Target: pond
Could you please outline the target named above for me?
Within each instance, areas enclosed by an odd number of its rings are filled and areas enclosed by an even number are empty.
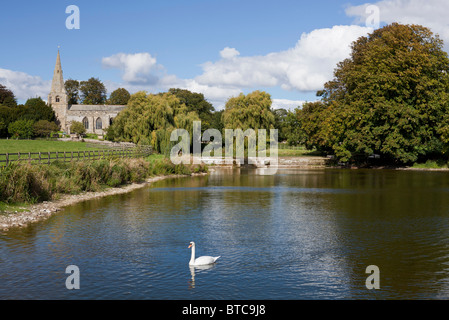
[[[229,299],[272,299],[276,300],[311,299],[449,299],[449,172],[392,170],[279,169],[276,175],[264,175],[253,169],[219,169],[206,176],[186,177],[163,180],[129,193],[87,201],[68,207],[47,220],[22,229],[13,229],[0,235],[0,299],[7,299]],[[196,241],[196,255],[221,256],[215,265],[192,269],[188,264],[191,252],[188,246],[190,241]],[[372,265],[378,266],[379,289],[368,290],[366,268]],[[66,281],[71,275],[65,269],[74,264],[79,270],[79,289],[67,290]]]

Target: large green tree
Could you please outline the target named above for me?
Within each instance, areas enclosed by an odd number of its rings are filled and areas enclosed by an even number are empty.
[[[128,141],[141,144],[151,144],[157,152],[165,152],[170,144],[170,134],[173,129],[178,128],[186,129],[192,133],[193,121],[200,121],[199,117],[196,112],[189,112],[187,107],[174,95],[170,93],[150,94],[142,91],[133,94],[128,102],[127,107],[118,114],[113,123],[108,129],[106,138],[110,140],[121,141]]]
[[[9,107],[13,107],[17,106],[17,102],[14,94],[11,90],[4,86],[5,85],[0,84],[0,105],[3,105]]]
[[[212,104],[206,100],[203,94],[201,93],[192,92],[188,90],[176,88],[171,88],[168,92],[175,95],[187,108],[188,112],[196,112],[200,118],[202,131],[211,128],[216,128],[211,126],[214,122],[214,115],[213,117],[214,108]]]
[[[102,82],[97,78],[92,77],[86,81],[81,81],[80,84],[81,99],[83,104],[92,105],[106,104],[107,92],[106,88]]]
[[[225,109],[222,115],[223,124],[225,129],[241,129],[244,131],[247,129],[269,129],[274,128],[275,122],[275,117],[271,109],[272,100],[270,95],[263,91],[255,91],[246,95],[242,94],[236,97],[232,97],[226,102]]]
[[[113,105],[127,105],[131,95],[130,94],[126,89],[122,88],[118,88],[111,93],[109,98],[107,101],[108,104]]]
[[[45,120],[52,122],[55,120],[55,114],[53,109],[48,105],[39,97],[37,98],[31,98],[26,101],[25,106],[26,110],[22,118],[26,119],[30,119],[34,121]]]
[[[78,104],[80,100],[79,89],[80,91],[80,82],[76,80],[70,79],[69,79],[65,81],[65,88],[67,95],[68,103],[71,104]]]
[[[365,37],[360,38],[352,44],[352,51],[349,58],[339,63],[334,73],[334,79],[326,83],[323,90],[317,93],[323,98],[319,105],[311,105],[297,114],[307,137],[308,144],[322,150],[332,150],[341,161],[359,158],[365,158],[373,153],[381,154],[384,158],[400,163],[416,162],[420,158],[444,151],[444,143],[443,134],[448,127],[447,116],[449,112],[449,57],[443,49],[443,41],[427,28],[417,25],[404,25],[393,23],[377,30]]]

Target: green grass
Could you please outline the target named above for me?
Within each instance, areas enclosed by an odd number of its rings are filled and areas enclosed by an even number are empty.
[[[75,151],[79,151],[101,149],[101,146],[93,146],[84,142],[70,141],[46,140],[30,140],[0,139],[0,154],[6,153],[10,153],[47,152],[54,152]]]
[[[413,164],[412,168],[425,169],[447,169],[448,167],[448,163],[442,160],[438,161],[432,160],[428,160],[424,163],[417,163]]]
[[[27,206],[26,204],[9,204],[0,201],[0,215],[3,215],[8,214],[12,212],[21,212],[28,211]]]

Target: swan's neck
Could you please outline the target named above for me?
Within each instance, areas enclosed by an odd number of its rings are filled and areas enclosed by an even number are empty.
[[[195,259],[195,246],[192,246],[191,249],[191,258],[189,263],[192,264],[194,263]]]

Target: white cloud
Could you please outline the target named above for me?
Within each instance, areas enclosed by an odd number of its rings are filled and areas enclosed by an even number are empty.
[[[162,69],[162,67],[156,63],[156,58],[152,57],[149,53],[139,53],[131,54],[119,53],[102,59],[102,65],[106,68],[115,68],[122,71],[122,79],[127,82],[132,83],[146,83],[153,84],[158,81],[157,71]]]
[[[158,65],[156,59],[148,53],[137,53],[131,54],[119,53],[102,59],[103,67],[122,69],[122,79],[125,83],[120,85],[131,91],[144,90],[152,92],[165,90],[174,87],[201,93],[218,109],[223,108],[225,103],[230,97],[238,95],[244,90],[255,90],[261,88],[279,87],[285,90],[304,91],[316,91],[322,89],[324,83],[332,78],[334,69],[337,63],[349,57],[351,43],[361,36],[371,32],[371,28],[354,25],[350,26],[336,26],[332,28],[318,29],[308,33],[303,33],[294,47],[283,51],[270,53],[265,55],[242,57],[237,49],[226,47],[219,52],[221,58],[215,62],[207,62],[202,65],[203,73],[191,79],[181,79],[174,75],[166,74],[162,66]],[[279,107],[297,107],[302,101],[274,99]]]
[[[449,48],[449,21],[447,17],[449,10],[449,1],[445,0],[429,0],[425,1],[419,0],[381,0],[372,4],[379,8],[379,20],[388,24],[395,22],[406,24],[418,24],[430,28],[434,33],[438,34],[444,40],[446,48]],[[365,10],[369,3],[357,6],[350,6],[346,8],[346,15],[356,17],[356,23],[364,23],[367,15]]]
[[[236,57],[241,54],[235,48],[231,48],[227,47],[220,51],[220,56],[224,59],[231,59]]]
[[[278,109],[282,108],[288,110],[292,110],[303,105],[306,101],[300,100],[277,99],[276,99],[272,99],[272,108],[274,109]]]
[[[42,99],[46,100],[51,88],[51,81],[44,80],[38,76],[33,76],[23,72],[18,71],[14,71],[0,68],[0,83],[5,86],[12,91],[19,102],[24,101],[30,98],[39,97],[39,95]]]
[[[202,65],[203,73],[195,78],[198,83],[211,86],[242,88],[273,87],[280,87],[287,90],[308,91],[315,91],[321,89],[324,83],[332,78],[333,70],[337,63],[350,56],[350,44],[359,37],[373,30],[370,28],[353,25],[351,26],[336,26],[332,28],[318,29],[308,33],[303,33],[296,46],[290,49],[261,56],[240,57],[236,49],[227,47],[220,52],[222,59],[215,62],[207,62]]]

